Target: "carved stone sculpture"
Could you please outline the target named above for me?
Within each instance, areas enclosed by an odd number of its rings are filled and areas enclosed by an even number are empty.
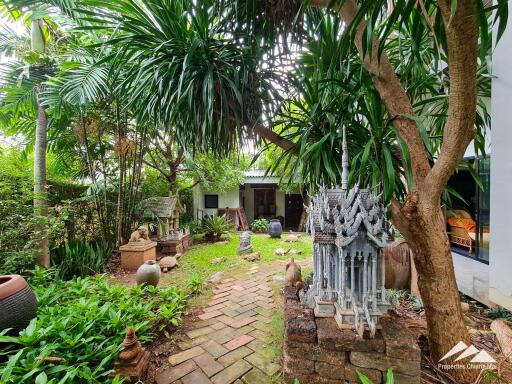
[[[117,375],[129,378],[132,383],[139,381],[146,369],[149,361],[150,353],[143,348],[135,333],[133,328],[128,329],[124,340],[122,344],[122,350],[117,361],[114,364],[115,371],[111,376],[113,377]]]
[[[132,233],[130,237],[129,242],[139,242],[150,241],[148,231],[146,228],[141,226],[137,230]]]
[[[293,286],[299,289],[302,285],[302,281],[301,268],[296,262],[295,264],[294,258],[291,258],[289,263],[286,265],[285,274],[285,286]]]
[[[245,254],[253,252],[253,248],[251,242],[251,232],[247,231],[244,231],[240,236],[240,243],[237,249],[238,254]]]

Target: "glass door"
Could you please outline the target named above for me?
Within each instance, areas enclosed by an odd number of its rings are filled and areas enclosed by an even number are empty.
[[[477,189],[476,194],[477,200],[475,216],[476,218],[477,230],[475,242],[476,248],[476,258],[481,261],[488,263],[489,261],[489,252],[490,232],[489,228],[490,218],[490,156],[477,158],[477,171],[483,188],[477,185]]]

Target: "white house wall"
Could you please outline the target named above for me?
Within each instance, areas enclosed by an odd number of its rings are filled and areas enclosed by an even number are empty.
[[[231,190],[222,192],[208,191],[204,191],[200,185],[198,185],[193,188],[193,192],[194,210],[195,208],[194,216],[197,217],[197,211],[198,209],[203,211],[205,215],[210,215],[215,216],[217,212],[217,209],[205,209],[205,200],[204,196],[210,194],[214,195],[218,195],[218,208],[238,208],[240,205],[239,197],[239,193],[238,189]]]
[[[511,218],[512,214],[512,158],[511,154],[512,140],[512,110],[511,106],[512,92],[512,27],[509,23],[500,41],[494,51],[492,59],[493,71],[491,107],[492,127],[491,183],[490,198],[490,230],[491,236],[489,262],[489,295],[491,300],[497,304],[512,310],[512,240]],[[509,2],[509,13],[512,12],[512,2]]]

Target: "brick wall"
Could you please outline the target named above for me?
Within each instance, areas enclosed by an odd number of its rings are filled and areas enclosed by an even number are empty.
[[[415,384],[420,382],[420,372],[421,352],[413,335],[408,329],[389,317],[383,317],[380,321],[381,326],[374,338],[360,337],[352,329],[340,329],[333,318],[315,318],[312,310],[303,306],[299,301],[295,287],[284,287],[284,306],[285,328],[283,356],[283,371],[286,382],[291,383],[297,378],[301,384],[316,383],[343,383],[344,379],[351,383],[359,383],[356,370],[365,375],[376,384],[385,382],[386,369],[393,367],[396,384]]]

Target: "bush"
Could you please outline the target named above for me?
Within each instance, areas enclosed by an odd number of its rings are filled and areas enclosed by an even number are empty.
[[[13,274],[19,274],[23,275],[27,272],[35,268],[36,262],[36,250],[22,250],[18,251],[12,252],[7,256],[3,260],[3,261],[0,265],[0,275]]]
[[[57,277],[61,279],[68,280],[74,277],[82,277],[92,275],[103,272],[105,263],[109,260],[113,250],[112,246],[105,244],[99,244],[93,245],[81,240],[76,240],[67,242],[52,251],[51,260],[52,264],[57,268]]]
[[[227,220],[225,215],[221,216],[211,217],[210,216],[204,217],[202,227],[204,233],[205,238],[209,239],[212,241],[218,241],[222,235],[228,234],[232,227],[229,221]]]
[[[263,219],[258,219],[254,220],[251,224],[251,229],[253,232],[260,233],[265,233],[268,231],[268,227],[269,223],[267,219],[261,218]]]
[[[54,280],[54,272],[37,269],[30,281],[38,300],[39,308],[37,318],[32,321],[29,326],[16,337],[12,337],[0,334],[0,370],[2,383],[44,383],[48,382],[65,384],[78,383],[112,383],[108,376],[120,351],[122,342],[127,328],[134,328],[142,343],[150,341],[156,330],[179,325],[185,306],[185,295],[180,291],[171,287],[161,288],[136,286],[132,288],[107,283],[104,276],[79,278],[68,281]],[[59,363],[52,362],[48,357],[57,357],[65,360]]]

